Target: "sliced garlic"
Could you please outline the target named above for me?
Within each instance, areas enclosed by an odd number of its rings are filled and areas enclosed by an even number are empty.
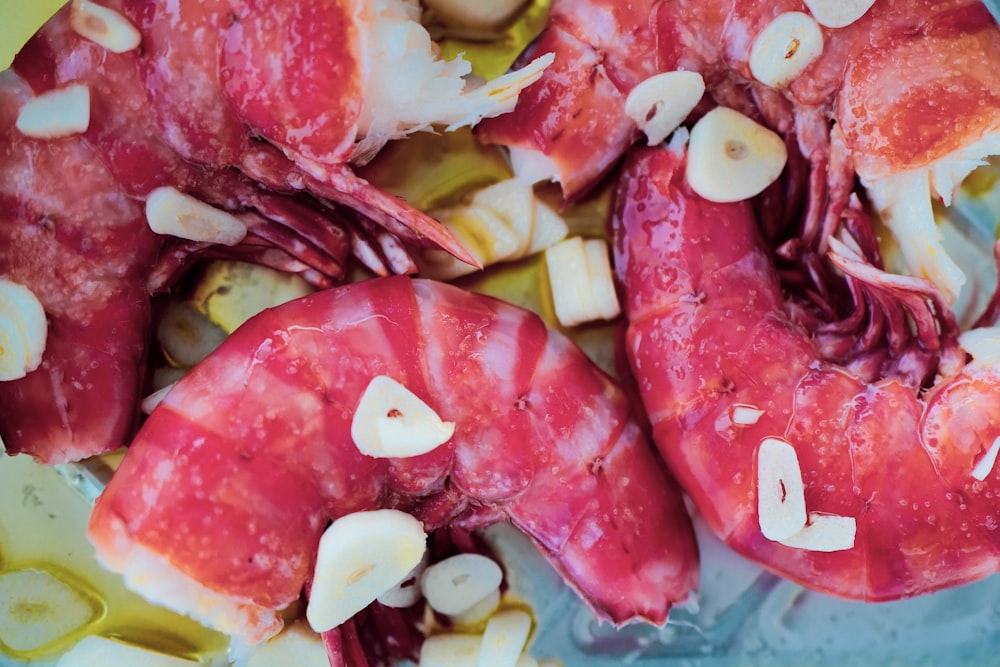
[[[364,454],[378,458],[391,457],[407,458],[424,454],[447,442],[454,435],[455,426],[454,422],[443,422],[435,411],[403,385],[387,376],[376,376],[371,381],[360,398],[352,420],[351,433],[355,445]]]
[[[465,553],[450,557],[428,567],[421,577],[421,586],[425,597],[431,608],[440,613],[448,615],[461,614],[499,588],[502,578],[502,571],[497,563],[486,556],[470,553]]]
[[[466,0],[423,0],[423,4],[429,9],[434,10],[438,18],[444,23],[450,26],[480,30],[492,30],[501,27],[514,16],[521,7],[525,4],[526,0],[477,0],[473,3]]]
[[[231,246],[239,243],[245,238],[247,231],[245,224],[234,215],[205,203],[170,186],[164,186],[153,190],[146,199],[146,215],[149,226],[154,232],[200,242],[214,243]]]
[[[654,145],[661,143],[685,120],[701,99],[705,90],[704,80],[699,73],[690,71],[672,71],[658,74],[644,80],[634,87],[627,96],[624,107],[625,112],[647,136],[648,145]]]
[[[85,84],[72,84],[43,93],[26,102],[19,110],[15,127],[25,136],[42,139],[52,139],[71,136],[85,132],[89,128],[90,114],[90,90]]]
[[[426,547],[426,535],[420,522],[410,515],[397,510],[385,509],[348,514],[334,521],[325,531],[320,541],[306,617],[315,632],[324,632],[339,625],[373,602],[377,597],[397,584],[421,561]]]
[[[791,537],[803,529],[806,524],[806,512],[803,482],[795,448],[787,442],[778,438],[766,438],[759,446],[757,459],[758,501],[758,516],[761,532],[768,540],[779,541]]]
[[[156,407],[160,404],[173,387],[175,383],[172,383],[153,392],[143,399],[140,406],[143,413],[147,415],[151,414]]]
[[[862,17],[872,6],[875,0],[804,0],[805,4],[818,24],[830,28],[840,28],[848,26]]]
[[[73,0],[70,11],[70,25],[76,33],[115,53],[123,53],[137,48],[142,40],[138,30],[125,16],[111,9],[86,0]]]
[[[245,663],[245,667],[284,667],[293,665],[297,667],[329,667],[330,663],[326,648],[320,635],[309,628],[308,624],[300,620],[287,627],[280,633],[256,649]]]
[[[620,314],[620,307],[614,285],[606,243],[598,239],[583,240],[580,236],[564,240],[546,249],[546,262],[556,315],[562,326],[574,326],[586,322],[603,319],[612,319]]]
[[[735,425],[744,426],[748,426],[756,424],[764,413],[764,411],[752,405],[740,404],[735,404],[730,409],[730,416],[731,422]]]
[[[492,591],[483,598],[468,609],[457,614],[451,614],[447,616],[457,625],[462,626],[476,626],[487,620],[498,609],[501,598],[500,590],[497,588]]]
[[[787,150],[783,141],[777,134],[733,109],[719,106],[701,118],[691,130],[686,175],[689,184],[694,191],[705,199],[716,202],[732,202],[747,199],[760,193],[780,176],[787,160]]]
[[[72,585],[49,572],[39,569],[28,568],[0,572],[0,646],[25,653],[47,648],[60,640],[64,641],[76,634],[83,634],[103,613],[102,604],[88,590]]]
[[[997,457],[1000,452],[1000,437],[996,437],[987,451],[976,463],[971,474],[972,478],[982,481],[986,479],[992,471],[995,465]]]
[[[980,327],[963,332],[959,337],[958,341],[964,351],[971,355],[975,364],[986,366],[1000,365],[1000,327]]]
[[[428,563],[428,558],[426,553],[418,564],[397,584],[377,597],[377,601],[385,606],[395,608],[407,608],[417,603],[422,597],[422,592],[420,584],[420,578]]]
[[[477,634],[451,633],[443,633],[430,636],[422,643],[419,659],[418,667],[478,667],[482,636]]]
[[[472,198],[471,205],[478,209],[486,208],[505,221],[508,227],[520,241],[518,249],[506,259],[516,259],[539,252],[565,238],[568,232],[568,226],[559,214],[538,199],[529,183],[517,178],[511,178],[491,185],[476,192]]]
[[[16,380],[39,368],[46,347],[48,324],[42,304],[30,289],[11,280],[0,278],[0,381]]]
[[[810,512],[808,524],[798,532],[786,538],[777,540],[782,544],[790,547],[813,551],[828,552],[847,550],[854,547],[857,527],[855,518]]]
[[[124,642],[95,635],[91,635],[83,639],[61,657],[55,667],[88,667],[118,665],[141,665],[145,667],[192,667],[201,663],[162,653]]]
[[[516,667],[526,645],[531,627],[531,618],[525,611],[510,609],[498,613],[490,618],[484,631],[480,650],[479,667]]]
[[[749,66],[752,74],[759,81],[769,86],[776,87],[785,86],[801,74],[823,52],[823,34],[816,22],[807,14],[800,12],[786,12],[778,16],[761,31],[751,46],[749,58]]]

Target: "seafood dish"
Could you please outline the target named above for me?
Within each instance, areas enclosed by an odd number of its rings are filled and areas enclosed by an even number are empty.
[[[993,192],[1000,146],[1000,24],[979,0],[780,0],[770,3],[591,0],[492,0],[477,8],[451,0],[201,0],[70,0],[26,40],[0,78],[0,429],[5,454],[73,475],[102,469],[85,527],[97,561],[147,604],[174,612],[226,638],[225,658],[158,650],[123,632],[78,630],[12,649],[0,609],[0,651],[70,667],[114,660],[259,666],[294,654],[320,665],[550,665],[529,649],[543,622],[516,595],[496,536],[509,527],[615,643],[646,627],[666,631],[700,606],[712,544],[778,581],[833,599],[889,605],[985,580],[1000,569],[1000,326],[998,208],[972,223],[958,209]],[[0,587],[57,592],[61,575],[9,563],[0,547]],[[83,595],[75,607],[93,624],[102,605]]]

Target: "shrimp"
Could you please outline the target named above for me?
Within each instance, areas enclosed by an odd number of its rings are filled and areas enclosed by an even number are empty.
[[[884,273],[866,258],[869,240],[834,240],[830,258],[843,272],[860,309],[871,303],[869,336],[900,348],[898,353],[855,347],[842,364],[831,361],[823,344],[825,329],[803,314],[813,307],[783,287],[750,202],[712,203],[692,192],[685,177],[685,154],[660,148],[642,148],[626,160],[612,215],[617,272],[626,293],[627,348],[660,453],[714,531],[737,552],[809,588],[848,598],[879,601],[911,596],[984,578],[1000,568],[1000,546],[995,533],[1000,472],[993,468],[1000,440],[997,343],[1000,329],[980,327],[960,334],[950,310],[927,280]],[[780,489],[802,508],[801,521],[786,531],[771,530],[767,496],[773,448],[793,451],[798,463],[780,479]],[[908,372],[932,354],[938,363],[931,379]]]
[[[632,416],[625,394],[577,348],[528,311],[442,283],[398,276],[379,278],[319,292],[261,313],[245,324],[171,389],[143,426],[94,509],[87,531],[100,560],[138,592],[248,643],[260,642],[281,628],[280,611],[298,598],[311,573],[320,536],[330,519],[373,508],[396,508],[417,517],[428,533],[448,525],[468,530],[506,519],[525,531],[598,614],[618,624],[640,619],[663,624],[672,603],[685,599],[697,584],[697,552],[690,521],[677,488]],[[351,439],[351,418],[369,381],[385,374],[410,389],[456,429],[450,441],[413,458],[376,458],[362,453]]]
[[[769,228],[800,224],[805,231],[790,234],[805,241],[795,250],[809,261],[826,251],[859,177],[883,220],[895,236],[910,272],[932,280],[952,304],[959,298],[967,278],[943,246],[931,209],[932,195],[948,204],[955,187],[985,156],[1000,153],[1000,75],[993,65],[1000,57],[1000,29],[981,1],[886,0],[850,4],[857,14],[845,18],[830,15],[850,10],[822,0],[738,3],[727,0],[625,3],[614,0],[555,0],[549,26],[523,54],[522,59],[552,52],[556,59],[538,82],[526,89],[513,113],[483,122],[476,130],[481,141],[508,147],[515,170],[526,179],[559,181],[566,199],[580,198],[602,178],[642,134],[625,109],[630,93],[653,74],[682,70],[699,74],[705,82],[705,96],[689,110],[692,122],[715,105],[730,106],[780,132],[790,147],[789,178],[772,199],[783,203],[773,222],[761,220]],[[785,51],[762,66],[751,57],[776,27],[791,16],[810,29],[785,34]],[[774,72],[807,51],[793,72]],[[807,197],[805,215],[798,215],[804,191]],[[790,164],[793,159],[807,162],[807,169]],[[805,31],[813,36],[808,48],[803,41]]]
[[[226,256],[298,273],[319,288],[343,283],[351,255],[378,275],[416,272],[407,245],[439,247],[472,264],[478,261],[436,220],[356,176],[348,163],[369,160],[388,140],[441,123],[456,127],[512,106],[519,89],[539,68],[465,92],[466,62],[411,61],[418,92],[437,95],[433,105],[413,105],[396,79],[383,80],[401,56],[432,47],[412,4],[396,0],[374,3],[326,3],[192,2],[170,3],[110,0],[103,7],[112,17],[91,14],[92,3],[72,2],[56,14],[19,53],[11,70],[0,75],[0,194],[6,203],[0,217],[0,275],[30,288],[44,307],[52,328],[41,368],[18,380],[0,383],[0,433],[8,453],[24,452],[47,464],[76,460],[121,447],[135,431],[150,330],[150,296],[168,290],[194,260]],[[248,234],[236,245],[167,237],[150,231],[142,203],[161,188],[171,188],[234,215]],[[58,138],[26,137],[16,126],[19,110],[37,97],[82,86],[88,92],[89,122],[84,131]],[[112,48],[87,37],[94,28],[136,30],[141,48]],[[403,39],[396,54],[377,52],[386,31]],[[289,37],[301,32],[310,36],[304,43]]]

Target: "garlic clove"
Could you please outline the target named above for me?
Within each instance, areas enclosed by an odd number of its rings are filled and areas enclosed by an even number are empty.
[[[777,134],[736,111],[725,107],[718,107],[701,118],[691,130],[686,175],[689,185],[701,197],[714,202],[734,202],[756,196],[779,177],[787,160],[787,150],[783,141]]]
[[[421,585],[425,597],[431,608],[440,613],[448,615],[461,614],[499,588],[502,578],[502,572],[498,564],[486,556],[470,553],[465,553],[450,557],[428,567],[421,577]]]
[[[752,74],[757,80],[771,87],[785,86],[801,74],[823,51],[823,34],[815,20],[807,14],[800,12],[786,12],[778,16],[761,31],[751,46],[749,58],[749,67]]]
[[[47,341],[48,324],[42,304],[30,289],[11,280],[0,278],[0,381],[19,379],[38,368],[41,364]]]
[[[234,215],[205,203],[170,186],[164,186],[153,190],[147,197],[146,206],[146,215],[149,226],[154,232],[200,242],[215,243],[230,246],[236,245],[245,238],[247,231],[245,224]]]
[[[818,24],[828,28],[843,28],[853,23],[862,17],[873,5],[875,0],[804,0],[805,4]]]
[[[546,263],[556,316],[562,326],[575,326],[585,322],[603,319],[613,319],[621,312],[614,285],[606,243],[598,238],[585,240],[580,237],[571,237],[545,249]]]
[[[518,239],[519,244],[512,256],[523,256],[531,239],[534,222],[534,193],[530,184],[517,178],[511,178],[491,185],[476,192],[471,199],[472,207],[485,208],[506,221],[508,227]]]
[[[759,446],[757,458],[757,476],[758,518],[761,532],[768,540],[779,541],[791,537],[803,529],[807,520],[804,493],[804,486],[795,448],[787,442],[778,438],[766,438]]]
[[[477,667],[479,663],[479,656],[482,636],[478,634],[450,633],[443,633],[430,636],[422,644],[419,658],[418,667]]]
[[[533,229],[525,254],[530,255],[541,251],[557,243],[565,238],[569,232],[568,224],[555,210],[536,198],[533,207]]]
[[[705,91],[704,81],[700,73],[680,70],[657,74],[642,81],[629,92],[624,105],[625,112],[647,136],[648,145],[654,145],[661,143],[685,120],[701,99]]]
[[[86,0],[73,0],[70,9],[70,25],[76,33],[115,53],[123,53],[136,49],[142,40],[138,30],[125,16],[111,9]]]
[[[847,550],[854,547],[857,527],[855,518],[810,512],[808,524],[799,531],[789,537],[777,540],[782,544],[790,547],[813,551],[828,552]]]
[[[525,648],[531,628],[531,618],[525,611],[510,609],[494,614],[487,623],[483,634],[478,667],[516,667],[517,663]]]
[[[66,86],[43,93],[26,102],[19,110],[15,126],[25,136],[41,139],[53,139],[71,136],[85,132],[89,128],[90,114],[90,89],[84,84],[71,84]]]
[[[324,632],[339,625],[373,602],[382,594],[403,580],[420,561],[426,550],[426,535],[420,522],[410,515],[397,510],[385,509],[348,514],[334,521],[325,531],[320,541],[306,616],[311,627],[317,632]]]
[[[359,451],[367,455],[379,458],[392,457],[404,458],[422,455],[447,442],[454,435],[455,423],[442,421],[435,411],[403,385],[387,376],[376,376],[371,381],[360,398],[352,420],[351,431],[352,438]]]

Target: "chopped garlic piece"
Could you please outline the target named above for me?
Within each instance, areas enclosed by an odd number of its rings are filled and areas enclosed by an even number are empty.
[[[638,84],[629,92],[624,105],[625,112],[646,135],[648,144],[653,145],[661,143],[685,120],[701,99],[705,90],[704,80],[699,73],[688,71],[672,71],[658,74],[648,78]]]
[[[330,663],[326,648],[320,635],[311,630],[306,622],[299,620],[287,627],[280,633],[257,648],[245,663],[245,667],[285,667],[289,666],[300,667],[329,667]]]
[[[473,195],[471,205],[478,209],[487,208],[507,223],[507,225],[520,240],[520,247],[507,259],[517,259],[539,252],[565,238],[568,232],[568,225],[559,214],[536,197],[530,183],[514,177],[491,185],[478,191]]]
[[[502,578],[502,571],[496,562],[485,556],[472,553],[463,553],[445,559],[428,567],[421,577],[421,585],[426,599],[431,608],[440,613],[448,615],[459,614],[464,612],[499,588]]]
[[[764,411],[752,405],[737,404],[730,407],[730,417],[733,424],[743,426],[748,426],[756,424],[764,413]]]
[[[111,9],[86,0],[73,0],[70,10],[70,25],[78,34],[115,53],[122,53],[136,49],[142,40],[138,30],[125,16]]]
[[[973,357],[973,363],[988,366],[1000,365],[1000,327],[982,327],[965,331],[959,336],[958,341],[964,351]]]
[[[142,665],[142,667],[190,667],[200,665],[198,662],[162,653],[113,639],[93,635],[84,638],[65,654],[56,662],[56,667],[88,667],[118,665]]]
[[[806,526],[794,535],[778,540],[782,545],[812,551],[829,552],[847,550],[854,547],[857,527],[855,518],[811,512]]]
[[[858,20],[871,8],[875,0],[804,0],[805,4],[818,24],[830,28],[840,28],[848,26]]]
[[[478,667],[482,636],[477,634],[449,633],[443,633],[430,636],[422,644],[419,658],[418,667]]]
[[[490,618],[484,631],[480,650],[479,667],[516,667],[519,659],[526,645],[531,627],[531,618],[525,611],[510,609],[498,613]]]
[[[37,96],[24,104],[19,110],[15,127],[25,136],[42,139],[53,139],[71,136],[85,132],[89,128],[90,114],[90,89],[84,84],[71,84],[62,88],[54,89]]]
[[[230,246],[240,243],[246,237],[247,229],[243,222],[233,215],[181,192],[171,186],[164,186],[153,190],[147,197],[146,206],[146,215],[149,226],[154,232],[200,242],[215,243]]]
[[[1000,448],[1000,437],[996,437],[989,448],[975,465],[971,474],[972,477],[980,481],[985,480],[991,473],[995,465]]]
[[[378,458],[391,457],[407,458],[422,455],[447,442],[454,435],[455,423],[442,421],[435,411],[403,385],[387,376],[376,376],[371,381],[361,396],[352,421],[351,436],[358,449],[364,454]]]
[[[0,277],[0,381],[19,379],[38,368],[41,364],[47,341],[48,324],[42,304],[30,289],[20,284]]]
[[[752,44],[749,57],[749,67],[754,77],[759,81],[771,87],[778,87],[786,85],[800,75],[823,52],[823,34],[816,22],[807,14],[800,12],[786,12],[778,16],[762,30]]]
[[[777,134],[733,109],[718,107],[701,118],[690,131],[686,176],[689,184],[694,191],[705,199],[716,202],[733,202],[750,198],[760,193],[780,176],[787,160],[787,150],[783,141]]]
[[[792,445],[780,438],[766,438],[759,446],[757,460],[757,476],[758,516],[761,532],[767,539],[778,541],[791,537],[803,529],[807,522],[803,482],[796,452]]]
[[[420,562],[426,550],[426,535],[420,522],[409,514],[397,510],[385,509],[348,514],[334,521],[324,532],[318,548],[312,586],[306,612],[307,621],[316,632],[324,632],[339,625],[373,602],[377,597],[397,584]]]
[[[615,290],[606,243],[598,238],[585,240],[580,237],[571,237],[546,249],[546,262],[556,315],[562,326],[575,326],[582,323],[602,319],[612,319],[620,314],[620,307]]]

